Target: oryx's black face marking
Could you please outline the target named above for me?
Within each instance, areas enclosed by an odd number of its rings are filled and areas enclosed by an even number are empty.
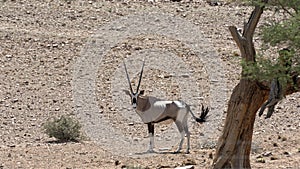
[[[138,93],[131,94],[133,95],[131,97],[133,108],[137,108],[136,107],[138,104],[138,98],[139,96],[144,94],[144,90],[142,90]]]
[[[139,89],[142,77],[144,65],[145,61],[144,60],[142,67],[139,79],[138,85],[136,91],[137,92],[133,92],[133,91],[130,80],[127,69],[125,62],[124,61],[124,66],[127,78],[129,85],[130,91],[126,90],[125,89],[125,93],[131,97],[131,103],[134,109],[136,109],[138,102],[138,98],[140,94],[141,96],[144,92],[143,90],[139,92]]]
[[[137,107],[138,102],[138,98],[141,94],[142,96],[144,92],[144,90],[143,90],[138,93],[132,93],[127,90],[124,90],[126,94],[130,96],[131,100],[131,103],[134,109]]]
[[[132,105],[134,109],[137,107],[137,103],[138,93],[133,94],[131,95],[131,99]]]

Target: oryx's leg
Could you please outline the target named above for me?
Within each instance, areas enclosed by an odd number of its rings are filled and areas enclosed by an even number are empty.
[[[181,148],[182,150],[182,145],[184,140],[185,134],[187,137],[187,148],[186,153],[189,153],[190,147],[190,133],[188,129],[187,117],[188,113],[187,109],[182,109],[180,110],[179,110],[177,118],[175,122],[175,124],[176,124],[179,131],[181,135],[181,140],[177,151],[175,152],[180,152]]]
[[[153,150],[154,144],[154,125],[155,124],[151,123],[146,124],[148,125],[148,131],[150,139],[150,141],[149,148],[147,152],[152,153],[155,151]]]
[[[181,140],[179,144],[178,148],[175,152],[175,153],[179,153],[181,151],[183,142],[184,140],[185,134],[183,125],[181,121],[176,120],[175,123],[181,135]]]
[[[185,135],[186,133],[187,141],[187,147],[186,154],[188,154],[190,149],[190,133],[188,129],[187,118],[186,118],[183,124]]]

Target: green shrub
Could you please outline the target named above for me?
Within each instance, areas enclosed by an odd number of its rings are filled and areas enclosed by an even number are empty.
[[[78,120],[75,119],[67,116],[62,115],[60,118],[53,118],[47,121],[43,126],[44,130],[45,128],[45,133],[51,137],[55,137],[59,141],[63,142],[72,141],[79,141],[81,138],[81,131],[80,133],[81,126]]]

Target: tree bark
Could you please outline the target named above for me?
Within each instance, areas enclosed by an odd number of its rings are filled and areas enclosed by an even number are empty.
[[[234,89],[229,102],[225,124],[222,134],[219,139],[215,157],[213,161],[212,168],[216,169],[223,168],[235,168],[237,169],[242,168],[244,169],[251,168],[250,161],[250,155],[253,131],[256,114],[258,110],[268,98],[270,91],[269,84],[266,82],[260,82],[246,78],[246,74],[242,70],[242,76],[240,82]],[[253,35],[264,8],[264,6],[256,6],[251,15],[248,22],[244,26],[243,34],[239,32],[236,27],[230,25],[229,29],[240,50],[242,58],[247,62],[256,62],[255,58],[256,54],[253,42]],[[293,80],[293,84],[289,84],[283,93],[285,95],[291,94],[300,90],[300,79],[299,74],[292,75]],[[269,0],[262,0],[263,3],[267,3]]]
[[[219,139],[218,143],[217,152],[214,161],[214,168],[250,168],[250,154],[253,130],[256,113],[262,104],[267,100],[268,94],[268,90],[263,90],[258,86],[256,82],[250,81],[251,80],[242,79],[238,85],[234,89],[230,99],[224,130],[222,135]]]
[[[218,141],[217,151],[213,163],[213,169],[226,168],[251,168],[250,163],[250,155],[252,139],[253,130],[256,113],[268,97],[269,91],[260,87],[256,81],[244,78],[244,74],[242,71],[242,77],[238,85],[234,89],[230,99],[224,129],[222,134]],[[255,62],[255,57],[256,53],[253,41],[253,35],[256,27],[263,11],[264,6],[256,6],[249,19],[248,23],[244,25],[243,33],[239,32],[236,27],[230,25],[229,29],[241,52],[241,57],[245,59],[248,62]]]

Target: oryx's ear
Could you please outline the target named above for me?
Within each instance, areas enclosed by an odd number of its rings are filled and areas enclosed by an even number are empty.
[[[144,90],[141,90],[139,94],[142,95],[144,94]]]
[[[131,96],[131,94],[128,90],[124,90],[123,88],[123,90],[125,93],[126,94],[130,96]]]

